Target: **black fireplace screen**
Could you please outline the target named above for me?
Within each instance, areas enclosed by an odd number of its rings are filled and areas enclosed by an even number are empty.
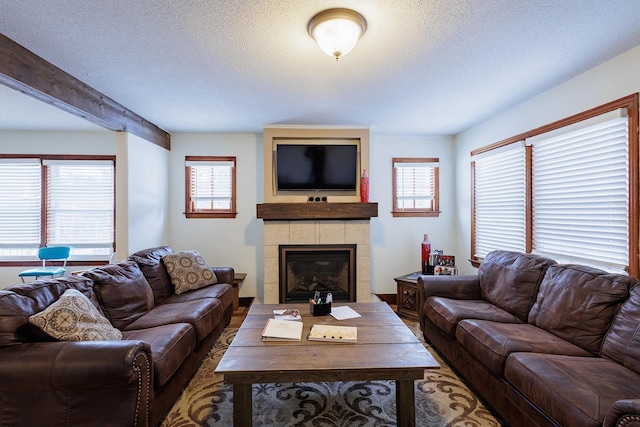
[[[326,293],[331,292],[334,301],[355,301],[356,277],[356,245],[345,244],[341,245],[280,245],[279,258],[280,302],[308,301],[316,291],[319,291],[324,299]]]

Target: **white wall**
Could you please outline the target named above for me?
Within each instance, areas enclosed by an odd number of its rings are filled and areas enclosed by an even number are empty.
[[[171,244],[168,232],[169,182],[169,151],[159,146],[134,135],[124,132],[118,132],[117,141],[117,182],[116,249],[118,261],[125,259],[130,254],[142,249]]]
[[[256,296],[262,299],[263,291],[263,221],[256,218],[256,203],[262,203],[263,150],[261,134],[202,134],[179,133],[172,135],[172,148],[170,154],[170,174],[169,233],[171,245],[175,251],[188,250],[196,250],[201,253],[210,266],[231,266],[238,272],[247,273],[247,277],[240,289],[240,296]],[[237,218],[186,218],[184,214],[185,208],[185,156],[236,156]]]
[[[371,221],[372,293],[396,294],[396,283],[392,278],[420,270],[421,264],[421,245],[424,234],[428,234],[433,249],[443,249],[445,253],[460,256],[456,247],[455,232],[455,214],[456,210],[454,188],[455,179],[453,143],[451,137],[424,137],[378,136],[372,135],[371,142],[370,201],[378,202],[379,216]],[[440,161],[439,179],[440,185],[440,217],[426,217],[394,218],[391,213],[392,209],[392,161],[393,157],[437,157]]]
[[[640,91],[640,46],[633,49],[499,115],[456,136],[456,154],[455,165],[457,178],[456,182],[458,245],[466,260],[470,257],[471,223],[470,151],[572,115]]]
[[[84,132],[42,131],[0,131],[0,152],[4,154],[56,154],[101,155],[115,155],[115,133],[110,131]]]

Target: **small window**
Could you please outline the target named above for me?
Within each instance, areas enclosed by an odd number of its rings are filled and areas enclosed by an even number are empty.
[[[235,173],[236,167],[236,157],[225,157],[185,156],[186,176],[186,208],[185,213],[187,218],[235,218],[237,214],[236,209]]]
[[[73,259],[95,259],[108,260],[113,252],[114,242],[114,166],[112,160],[46,160],[42,161],[46,169],[47,189],[46,214],[46,240],[49,245],[58,245],[71,246]]]
[[[523,252],[527,251],[526,233],[527,203],[526,176],[527,178],[526,163],[527,150],[523,140],[502,148],[489,151],[472,158],[473,200],[472,210],[474,241],[473,253],[475,258],[482,259],[492,250],[499,249]]]
[[[439,158],[392,158],[393,172],[393,217],[418,217],[439,216]]]

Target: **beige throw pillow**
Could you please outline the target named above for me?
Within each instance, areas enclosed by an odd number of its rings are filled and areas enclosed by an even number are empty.
[[[169,275],[175,288],[175,293],[180,294],[192,290],[198,289],[208,285],[217,283],[217,278],[204,259],[197,251],[184,251],[163,256],[162,259],[167,269]]]
[[[44,310],[29,317],[29,322],[52,337],[62,341],[88,341],[121,340],[122,336],[121,332],[112,326],[109,322],[98,310],[85,295],[75,289],[67,289],[59,299]]]

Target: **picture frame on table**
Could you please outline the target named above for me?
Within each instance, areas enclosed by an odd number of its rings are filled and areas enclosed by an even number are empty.
[[[453,255],[438,255],[436,261],[436,266],[456,267],[455,266],[455,256]]]

